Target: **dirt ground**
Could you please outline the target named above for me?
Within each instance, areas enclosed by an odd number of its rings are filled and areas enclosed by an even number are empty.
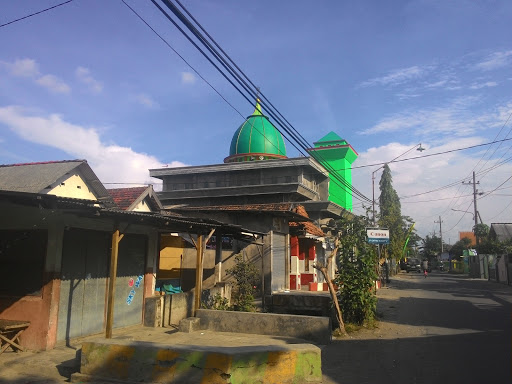
[[[404,296],[403,288],[405,280],[409,282],[413,279],[403,273],[401,273],[394,277],[390,283],[378,290],[377,295],[378,299],[377,308],[378,321],[376,322],[375,327],[369,328],[361,328],[349,334],[349,339],[359,340],[380,339],[393,339],[403,337],[420,337],[426,333],[420,328],[415,326],[410,326],[398,323],[398,308],[400,298]],[[343,337],[340,337],[336,340],[343,340]],[[410,277],[416,277],[415,275]]]

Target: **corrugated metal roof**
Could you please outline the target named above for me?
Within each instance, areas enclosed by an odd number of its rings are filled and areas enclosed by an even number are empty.
[[[207,232],[212,229],[219,229],[223,234],[237,236],[241,236],[243,232],[258,234],[263,234],[237,225],[229,224],[210,219],[194,218],[182,218],[170,215],[147,212],[141,212],[125,211],[118,208],[105,208],[98,205],[98,201],[62,197],[53,195],[22,192],[6,191],[0,190],[0,201],[5,200],[16,204],[28,206],[36,206],[42,209],[60,209],[64,211],[71,210],[71,212],[79,216],[99,218],[102,217],[111,217],[117,220],[126,221],[149,226],[163,230],[177,231],[195,233]]]
[[[512,239],[512,223],[491,223],[491,231],[493,231],[496,235],[497,240],[502,241]]]
[[[3,165],[0,166],[0,189],[5,190],[21,192],[39,193],[56,181],[65,174],[73,170],[84,162],[84,160],[72,160],[70,161],[62,161]]]
[[[112,207],[113,202],[111,197],[103,185],[88,164],[86,160],[64,160],[62,161],[56,161],[0,165],[0,190],[19,192],[36,193],[45,193],[45,190],[66,174],[73,172],[77,172],[81,173],[87,185],[91,188],[97,199]]]

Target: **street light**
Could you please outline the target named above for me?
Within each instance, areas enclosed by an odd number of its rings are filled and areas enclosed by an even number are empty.
[[[472,212],[460,210],[454,209],[453,208],[450,210],[455,211],[457,211],[462,212],[466,214],[467,213],[471,214],[473,217],[473,221],[474,219],[474,214]]]
[[[374,226],[376,225],[375,218],[375,173],[381,169],[386,165],[393,162],[399,158],[400,157],[415,149],[421,152],[425,150],[425,148],[423,148],[421,143],[418,143],[406,151],[385,164],[374,171],[372,173],[372,207],[373,217],[372,221]]]

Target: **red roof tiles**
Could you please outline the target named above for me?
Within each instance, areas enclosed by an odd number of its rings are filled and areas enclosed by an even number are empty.
[[[299,227],[304,228],[305,231],[310,234],[316,236],[320,237],[324,237],[325,235],[323,231],[318,227],[314,224],[310,222],[289,222],[289,226],[292,227]],[[309,215],[308,215],[306,210],[305,209],[302,205],[298,205],[294,210],[296,213],[309,218]]]
[[[113,189],[108,189],[109,194],[111,195],[114,201],[121,209],[126,210],[132,205],[134,201],[138,198],[146,191],[148,187],[144,185],[144,187],[121,188]]]

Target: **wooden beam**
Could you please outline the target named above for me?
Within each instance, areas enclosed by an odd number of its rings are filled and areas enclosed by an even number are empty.
[[[118,255],[119,247],[119,243],[125,235],[120,234],[118,229],[112,235],[112,239],[110,271],[108,291],[107,311],[106,328],[106,332],[105,336],[108,340],[112,337],[112,333],[114,312],[114,305],[115,285],[117,273]]]
[[[195,286],[194,307],[194,317],[196,312],[200,307],[202,289],[203,271],[203,235],[198,235],[197,240],[197,245],[196,247],[197,251],[196,268],[196,282]]]

